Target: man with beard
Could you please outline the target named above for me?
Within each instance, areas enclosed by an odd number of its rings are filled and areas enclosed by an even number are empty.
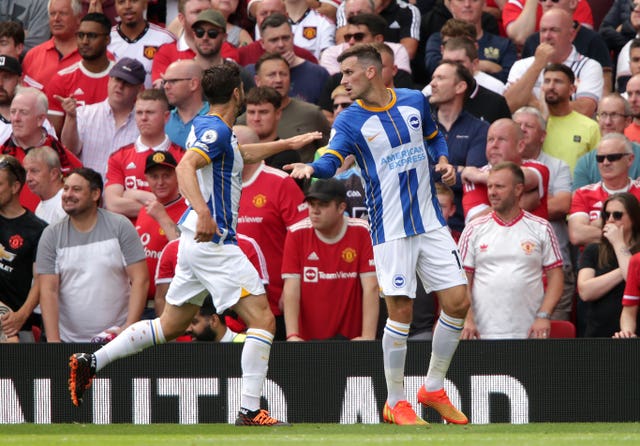
[[[146,71],[145,88],[151,88],[151,75],[152,63],[156,53],[161,45],[174,42],[175,38],[169,31],[145,20],[144,13],[147,9],[148,0],[115,1],[115,9],[121,21],[111,29],[110,37],[111,41],[108,48],[117,60],[123,57],[128,57],[136,59],[142,63]]]
[[[549,112],[547,124],[547,134],[543,144],[543,151],[550,155],[566,162],[570,166],[572,173],[578,158],[596,147],[600,139],[600,130],[597,122],[574,110],[571,104],[570,98],[576,92],[574,72],[564,64],[550,64],[544,69],[542,90]]]
[[[79,53],[82,60],[60,71],[50,80],[45,89],[49,102],[48,117],[55,129],[57,134],[61,133],[65,118],[65,111],[60,100],[55,97],[65,98],[73,97],[79,105],[87,105],[97,103],[104,100],[107,96],[107,86],[109,78],[109,72],[114,63],[107,56],[107,47],[110,41],[109,33],[111,26],[109,20],[104,14],[96,13],[89,13],[82,20],[76,34]]]
[[[88,168],[80,168],[73,171],[66,180],[62,198],[63,208],[68,216],[45,229],[38,245],[36,268],[40,281],[40,300],[45,328],[48,342],[88,342],[97,334],[115,326],[124,328],[139,320],[145,304],[149,279],[143,248],[136,230],[127,218],[100,208],[103,185],[100,173]]]
[[[197,314],[194,317],[186,331],[187,335],[191,336],[192,340],[206,342],[227,342],[240,343],[244,342],[246,338],[246,334],[233,331],[227,325],[225,315],[218,315],[210,295],[205,298],[205,299]]]
[[[548,222],[535,217],[521,208],[519,204],[524,191],[525,178],[521,168],[516,163],[504,162],[491,167],[487,184],[488,194],[492,209],[490,213],[471,222],[465,228],[460,238],[461,258],[469,282],[471,302],[461,338],[472,339],[548,338],[550,332],[550,317],[561,295],[563,282],[562,262],[555,235]],[[543,278],[546,273],[546,289],[543,283]]]

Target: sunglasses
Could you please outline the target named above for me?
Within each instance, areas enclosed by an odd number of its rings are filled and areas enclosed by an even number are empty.
[[[109,34],[108,33],[104,33],[86,32],[76,32],[75,35],[79,40],[83,40],[85,37],[90,40],[94,40],[101,36],[105,36]]]
[[[337,103],[333,105],[333,110],[336,110],[341,107],[344,108],[350,107],[351,103],[346,103],[346,102],[344,103]]]
[[[610,212],[606,211],[602,211],[602,214],[604,221],[608,221],[610,217],[613,217],[614,221],[619,221],[624,217],[625,213],[621,211],[616,211]]]
[[[356,41],[357,42],[361,42],[366,36],[366,34],[362,32],[356,32],[358,33],[348,34],[344,34],[344,38],[345,42],[349,42],[352,39]]]
[[[218,37],[221,33],[221,31],[212,28],[205,31],[203,28],[196,28],[195,30],[194,28],[194,33],[197,38],[202,38],[205,34],[205,32],[210,39],[214,39]]]
[[[558,0],[539,0],[539,2],[543,3],[547,1],[551,1],[553,3],[557,3],[560,1]]]
[[[620,161],[623,157],[629,155],[628,153],[614,153],[616,154],[600,155],[596,155],[596,159],[597,163],[603,163],[605,159],[610,162]]]

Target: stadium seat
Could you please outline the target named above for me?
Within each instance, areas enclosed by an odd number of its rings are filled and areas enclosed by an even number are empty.
[[[551,320],[550,334],[550,338],[576,338],[576,329],[573,323],[569,321],[557,320]]]

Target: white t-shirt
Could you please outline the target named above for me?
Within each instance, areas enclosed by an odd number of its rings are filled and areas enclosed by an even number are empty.
[[[310,8],[301,19],[301,20],[291,25],[294,37],[294,44],[307,50],[314,54],[317,59],[320,59],[320,55],[323,50],[335,44],[335,25],[330,22],[327,18]]]
[[[49,199],[40,201],[35,210],[35,215],[50,224],[55,223],[67,216],[66,212],[62,209],[62,199],[63,187],[54,196]]]
[[[481,339],[499,339],[526,338],[544,297],[542,274],[544,270],[562,266],[562,259],[555,234],[549,222],[524,211],[514,221],[507,223],[500,220],[493,212],[475,219],[467,224],[460,238],[459,245],[463,266],[467,272],[473,272],[472,297],[472,305],[475,322]]]

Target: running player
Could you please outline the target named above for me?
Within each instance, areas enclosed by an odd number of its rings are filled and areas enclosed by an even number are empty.
[[[176,169],[180,189],[190,205],[180,221],[181,234],[176,274],[167,292],[165,309],[159,318],[141,321],[131,325],[112,341],[94,354],[78,353],[71,355],[69,387],[73,404],[79,405],[96,372],[114,360],[137,353],[146,348],[171,341],[184,333],[209,292],[219,313],[231,307],[248,325],[247,335],[242,354],[242,381],[241,406],[235,425],[263,425],[270,426],[287,424],[270,416],[267,411],[260,409],[260,399],[266,374],[275,325],[260,277],[238,246],[235,232],[240,194],[243,162],[256,162],[283,150],[298,148],[322,136],[317,131],[274,142],[239,146],[231,128],[244,100],[244,96],[239,67],[236,63],[226,62],[205,71],[202,86],[210,105],[209,114],[196,118],[187,144],[187,151]]]

